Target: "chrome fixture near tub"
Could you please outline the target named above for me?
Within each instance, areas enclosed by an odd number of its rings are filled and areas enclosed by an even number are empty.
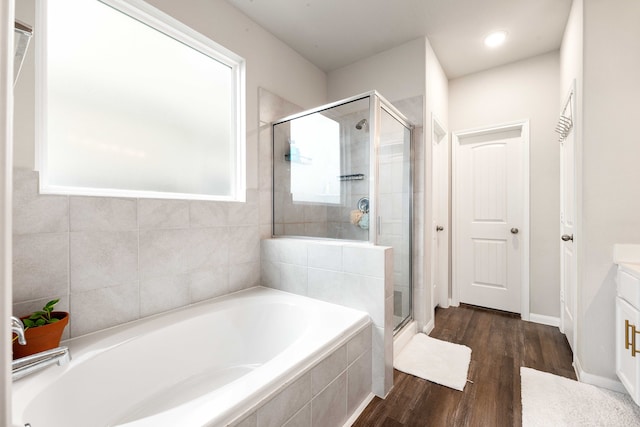
[[[367,119],[361,119],[355,126],[355,128],[358,130],[362,130],[364,126],[365,128],[367,124]]]
[[[11,316],[11,331],[17,335],[17,340],[20,345],[25,345],[26,343],[24,324],[23,324],[22,320],[14,316]]]
[[[67,364],[71,358],[69,351],[67,347],[62,346],[57,348],[37,353],[12,361],[12,380],[15,381],[21,378],[41,370],[53,364],[57,364],[60,366]],[[17,335],[18,344],[22,345],[26,345],[25,330],[23,322],[15,316],[11,316],[11,331]]]
[[[62,366],[70,362],[71,358],[69,350],[65,345],[57,348],[41,352],[12,361],[12,380],[14,381],[41,370],[54,364]]]

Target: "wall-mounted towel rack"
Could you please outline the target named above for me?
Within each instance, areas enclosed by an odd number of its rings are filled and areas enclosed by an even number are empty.
[[[556,126],[555,131],[560,135],[559,142],[563,142],[567,137],[573,127],[573,108],[572,104],[574,93],[575,92],[571,91],[567,100],[564,106],[558,122]]]

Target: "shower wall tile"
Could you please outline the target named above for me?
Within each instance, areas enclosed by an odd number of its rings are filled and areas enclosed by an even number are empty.
[[[63,295],[68,293],[68,272],[69,238],[68,233],[41,233],[37,234],[13,235],[13,288],[14,302],[21,302],[56,295]]]
[[[228,215],[229,207],[228,203],[212,201],[191,201],[189,204],[189,216],[190,226],[194,228],[216,227],[228,225]]]
[[[212,269],[193,272],[187,276],[186,283],[188,283],[190,296],[190,302],[193,303],[220,296],[229,293],[230,273],[228,265],[223,265]]]
[[[342,281],[343,287],[342,304],[369,313],[372,321],[376,326],[385,326],[385,301],[384,294],[385,284],[383,279],[347,273],[343,273]]]
[[[43,195],[38,195],[38,173],[16,168],[14,175],[14,310],[31,311],[51,299],[61,297],[60,309],[68,308],[71,312],[71,323],[66,336],[72,337],[260,284],[260,246],[261,222],[259,216],[260,195],[257,190],[247,190],[247,203]],[[114,315],[103,318],[92,313],[104,310]]]
[[[262,224],[259,226],[260,234],[260,239],[268,239],[272,237],[273,237],[273,229],[271,224]]]
[[[139,274],[141,280],[146,280],[151,278],[184,274],[193,270],[189,267],[191,251],[188,243],[190,236],[190,229],[179,229],[177,230],[141,230],[139,236]]]
[[[246,194],[246,203],[234,202],[228,202],[228,225],[259,225],[259,202],[258,191],[254,189],[247,189]]]
[[[312,393],[314,396],[320,392],[342,372],[347,368],[347,352],[346,345],[344,345],[322,361],[311,370],[311,383]]]
[[[393,277],[393,250],[389,247],[349,243],[326,240],[307,240],[291,238],[274,238],[261,241],[262,285],[307,296],[324,301],[357,309],[368,313],[374,324],[379,343],[373,341],[372,378],[375,378],[373,391],[379,396],[384,397],[393,384],[385,380],[393,374],[392,361],[393,354],[385,350],[385,346],[391,346],[393,335],[392,313],[393,298],[387,297],[389,289],[393,289],[393,282],[389,283]],[[358,338],[360,343],[372,342],[370,338]],[[300,285],[305,280],[302,271],[306,271],[307,287]]]
[[[261,267],[261,263],[258,261],[252,262],[230,266],[229,275],[229,292],[235,292],[252,287],[260,285]]]
[[[363,400],[367,398],[372,388],[372,355],[370,343],[367,350],[357,358],[355,362],[349,366],[347,373],[347,388],[348,392],[347,401],[347,413],[351,414],[357,409]]]
[[[352,363],[365,352],[370,351],[372,347],[372,335],[371,326],[369,326],[349,341],[347,345],[347,360],[348,364]],[[371,355],[368,356],[371,358]]]
[[[305,405],[311,398],[311,375],[306,373],[264,405],[258,409],[257,414],[259,427],[276,427],[280,426]]]
[[[70,196],[70,227],[71,231],[112,231],[133,230],[137,230],[137,203],[135,199],[93,197],[86,197]]]
[[[184,274],[194,271],[228,264],[229,241],[228,236],[228,231],[226,227],[214,227],[216,228],[194,229],[159,230],[141,230],[139,238],[139,266],[141,281],[151,278]]]
[[[232,426],[235,427],[257,427],[257,412],[254,412],[241,421],[237,423],[233,423]]]
[[[303,223],[287,223],[285,224],[284,225],[284,231],[283,235],[290,236],[304,236],[305,234],[305,224]]]
[[[70,232],[70,282],[71,292],[81,292],[99,288],[120,285],[128,282],[137,281],[138,256],[138,237],[136,231],[120,231],[116,232],[94,231]]]
[[[347,374],[345,372],[336,379],[319,394],[314,400],[312,406],[312,425],[341,426],[347,421],[347,410],[346,406],[347,396]]]
[[[342,248],[340,245],[316,244],[311,243],[308,247],[308,263],[309,267],[341,271],[342,269]]]
[[[375,277],[384,278],[385,264],[385,255],[384,251],[376,251],[369,248],[358,246],[345,246],[343,249],[343,268],[345,272]]]
[[[343,304],[344,300],[343,273],[339,271],[326,270],[322,269],[308,268],[308,291],[307,296],[327,302],[338,304]]]
[[[72,293],[70,297],[70,333],[72,337],[86,334],[134,320],[140,317],[139,302],[139,287],[137,281],[119,286],[97,289],[86,292]]]
[[[189,275],[183,275],[163,277],[157,277],[146,280],[140,281],[140,317],[148,316],[187,305],[191,302],[190,296],[189,279]]]
[[[261,285],[266,287],[277,288],[280,284],[280,263],[263,259],[261,262],[261,271],[260,275]]]
[[[271,191],[260,191],[259,196],[259,210],[260,224],[262,225],[264,224],[271,225],[273,217],[273,210]]]
[[[138,202],[138,223],[140,229],[161,228],[187,228],[189,225],[189,202],[182,200],[146,199],[140,199]]]
[[[312,427],[311,412],[312,414],[311,407],[311,403],[308,403],[286,422],[282,427]]]
[[[13,175],[14,182],[13,205],[13,234],[20,234],[66,232],[69,228],[69,196],[39,195],[37,191],[38,185],[38,176],[36,172],[16,168]]]
[[[307,268],[302,266],[282,263],[280,266],[280,281],[276,288],[288,292],[295,293],[301,295],[306,295],[308,291],[308,285]]]
[[[229,242],[229,264],[233,265],[237,264],[241,264],[249,262],[256,262],[260,260],[260,251],[259,226],[243,226],[241,227],[229,227],[228,232],[235,237]]]

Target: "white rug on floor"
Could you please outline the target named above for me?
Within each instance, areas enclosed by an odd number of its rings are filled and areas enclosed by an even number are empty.
[[[608,390],[566,378],[528,368],[521,367],[522,422],[524,427],[551,426],[625,426],[640,425],[640,409],[628,395]]]
[[[469,347],[440,340],[430,337],[422,333],[418,333],[412,337],[410,341],[394,360],[394,367],[398,370],[462,392],[466,384],[468,371],[472,351]]]

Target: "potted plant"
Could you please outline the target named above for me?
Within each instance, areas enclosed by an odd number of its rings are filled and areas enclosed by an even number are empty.
[[[59,301],[58,298],[47,303],[42,310],[36,311],[27,316],[21,317],[25,327],[25,333],[26,345],[20,345],[17,341],[17,335],[13,340],[13,360],[40,352],[58,347],[61,339],[62,334],[69,320],[69,313],[61,311],[53,311],[54,307]]]

